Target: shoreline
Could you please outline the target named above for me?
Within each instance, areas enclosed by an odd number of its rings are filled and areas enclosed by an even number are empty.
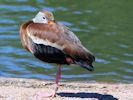
[[[60,82],[60,86],[58,91],[57,92],[57,96],[51,100],[133,100],[133,84],[119,83],[113,83],[91,82]],[[8,78],[0,77],[0,100],[50,100],[50,98],[35,98],[34,96],[37,92],[42,91],[50,91],[52,88],[53,90],[54,83],[53,81],[49,81],[36,79],[32,79],[16,78]]]

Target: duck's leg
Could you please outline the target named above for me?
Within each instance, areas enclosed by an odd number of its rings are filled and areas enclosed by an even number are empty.
[[[61,77],[61,66],[60,64],[56,75],[55,87],[53,91],[47,92],[43,91],[45,92],[40,92],[36,94],[36,97],[41,98],[54,97],[56,96],[56,92],[57,92],[59,85],[60,84],[58,84]]]
[[[55,86],[56,84],[55,89],[55,95],[56,97],[56,93],[57,91],[59,86],[59,82],[61,77],[61,65],[59,65],[58,70],[56,76],[56,82]]]

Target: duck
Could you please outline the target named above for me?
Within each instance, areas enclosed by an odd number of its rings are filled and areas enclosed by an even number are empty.
[[[40,10],[35,16],[34,18],[21,24],[20,29],[20,37],[22,44],[22,45],[25,49],[31,53],[37,58],[42,61],[48,63],[54,63],[58,65],[58,70],[56,75],[55,86],[55,87],[51,93],[43,93],[43,92],[36,95],[43,97],[55,97],[57,93],[57,91],[59,87],[59,83],[61,76],[61,71],[62,65],[66,64],[67,65],[77,65],[88,70],[89,71],[94,71],[94,68],[92,64],[95,60],[95,57],[93,53],[83,46],[83,45],[77,36],[66,26],[62,24],[57,22],[54,17],[53,13],[47,10]]]

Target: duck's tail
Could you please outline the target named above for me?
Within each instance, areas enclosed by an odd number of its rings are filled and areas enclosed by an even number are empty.
[[[82,61],[74,61],[74,63],[82,67],[83,68],[87,69],[89,71],[94,71],[94,67],[93,66],[89,64],[84,61],[80,60]]]

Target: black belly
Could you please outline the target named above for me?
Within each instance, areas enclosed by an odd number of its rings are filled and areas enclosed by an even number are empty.
[[[51,46],[47,46],[42,44],[35,44],[35,42],[32,46],[32,49],[34,53],[35,57],[36,57],[41,60],[49,63],[65,64],[69,64],[66,62],[66,59],[67,55],[63,53],[64,52],[56,48]]]

